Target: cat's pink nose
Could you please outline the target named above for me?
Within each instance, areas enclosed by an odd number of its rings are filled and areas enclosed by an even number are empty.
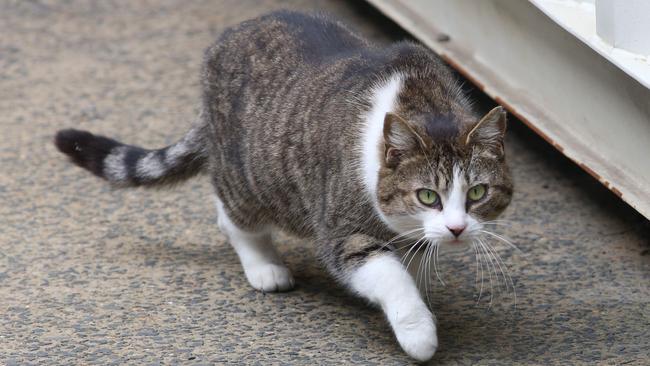
[[[457,227],[447,227],[452,234],[457,238],[459,237],[464,230],[465,228],[465,226],[461,226]]]

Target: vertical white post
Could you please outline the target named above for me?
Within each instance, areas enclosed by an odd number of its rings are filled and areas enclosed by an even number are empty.
[[[650,55],[650,0],[596,0],[596,17],[597,31],[598,35],[608,43],[614,47],[626,50],[641,55]]]

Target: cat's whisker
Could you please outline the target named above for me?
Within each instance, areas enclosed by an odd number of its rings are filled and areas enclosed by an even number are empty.
[[[487,234],[494,238],[499,240],[512,248],[516,250],[521,254],[524,255],[523,251],[520,249],[514,244],[509,240],[502,236],[493,232],[486,230],[478,230],[482,233]]]
[[[475,255],[475,262],[476,260],[475,267],[475,286],[479,286],[479,261],[478,252],[477,252],[475,240],[472,240],[471,244]],[[481,291],[479,291],[478,299],[477,300],[477,304],[480,300],[480,298],[482,290],[482,285],[481,287]]]
[[[485,241],[486,248],[491,251],[492,255],[496,261],[501,271],[506,286],[506,290],[508,290],[508,285],[510,285],[512,289],[514,298],[514,305],[516,309],[517,299],[516,288],[514,282],[507,266],[498,252]]]
[[[424,236],[424,235],[417,240],[413,243],[407,245],[401,248],[397,248],[402,251],[405,247],[409,247],[409,249],[402,255],[400,260],[402,263],[403,264],[405,260],[413,249],[416,248],[425,237]]]
[[[397,243],[402,242],[408,240],[412,241],[411,235],[416,234],[420,231],[423,231],[424,229],[420,227],[415,227],[414,229],[403,232],[397,235],[390,239],[381,246],[382,249],[394,243]],[[400,250],[406,247],[411,244],[408,244],[400,248],[395,249]]]
[[[409,236],[415,234],[420,231],[424,231],[424,228],[420,227],[417,227],[413,229],[402,233],[397,235],[382,245],[382,249],[389,245],[396,242],[399,242],[407,240],[412,240]],[[403,249],[401,248],[396,248],[399,249]]]
[[[513,225],[509,223],[487,222],[484,222],[480,224],[484,226],[494,225],[495,226],[507,226],[509,227]]]
[[[501,273],[504,280],[506,290],[507,292],[509,288],[509,284],[506,277],[502,267],[501,264],[498,259],[495,255],[490,245],[486,242],[480,239],[483,244],[487,252],[491,259],[496,265],[494,268],[496,270],[498,266],[498,268]],[[494,274],[497,276],[497,284],[500,288],[501,284],[498,280],[498,272]]]
[[[484,272],[483,259],[480,254],[480,252],[478,246],[476,242],[473,243],[476,254],[477,260],[477,276],[478,274],[478,265],[480,265],[481,280],[480,285],[479,295],[477,300],[477,304],[479,303],[483,292],[484,280]]]
[[[419,240],[414,244],[401,256],[400,261],[403,264],[407,261],[408,257],[413,250],[415,249],[415,250],[411,259],[411,261],[416,254],[419,249],[420,248],[416,249],[420,244],[420,240]],[[410,264],[410,260],[406,266],[407,270]]]
[[[430,309],[432,307],[431,302],[429,291],[431,286],[430,282],[431,280],[431,268],[430,264],[431,260],[431,255],[428,256],[428,261],[426,265],[425,289],[426,293],[427,303]],[[433,246],[437,246],[437,244],[433,242],[429,241],[430,246],[435,247]]]
[[[471,245],[472,245],[472,249],[475,255],[476,264],[475,267],[476,272],[475,277],[475,285],[479,284],[478,283],[479,278],[478,263],[478,258],[476,250],[476,246],[474,240],[472,240]]]
[[[422,261],[423,255],[421,255],[419,259],[419,264],[416,270],[415,282],[417,287],[420,288],[418,280],[420,271],[422,265]],[[420,247],[424,247],[424,252],[426,252],[426,243],[427,242],[423,241],[422,242],[419,246],[418,250],[414,253],[408,263],[406,268],[408,269],[410,267],[410,263],[412,262],[419,251]]]
[[[494,220],[489,220],[481,222],[483,224],[502,224],[513,225],[517,222],[513,220],[501,219],[496,219]]]
[[[483,245],[490,261],[492,265],[494,272],[497,284],[497,290],[498,292],[501,288],[501,282],[499,278],[498,265],[497,261],[496,260],[489,249],[488,244],[484,241],[480,239],[479,239]],[[507,291],[507,286],[506,289]]]
[[[488,243],[483,241],[479,239],[483,245],[486,251],[489,256],[495,271],[495,275],[497,278],[497,284],[500,288],[500,283],[498,280],[498,274],[496,271],[496,267],[498,266],[504,280],[506,291],[508,291],[510,285],[512,286],[514,297],[515,305],[516,307],[516,290],[511,276],[510,275],[507,267],[498,253]],[[494,265],[495,262],[496,266]]]
[[[421,286],[421,278],[424,276],[425,268],[430,249],[430,245],[429,241],[425,240],[424,244],[425,246],[424,252],[420,259],[420,263],[419,264],[416,275],[416,283],[419,288],[423,288]]]
[[[488,308],[491,308],[494,296],[494,284],[492,276],[492,273],[494,273],[494,280],[497,281],[497,289],[498,287],[498,276],[494,264],[485,247],[483,243],[479,240],[478,242],[484,254],[484,260],[486,264],[490,283],[490,300]]]
[[[424,242],[425,237],[424,236],[418,240],[409,250],[404,257],[403,256],[402,262],[408,258],[408,253],[415,248],[416,248],[406,266],[407,271],[411,263],[417,254]]]
[[[504,268],[506,272],[505,274],[507,275],[510,280],[512,286],[513,284],[512,278],[509,274],[509,270],[504,261],[502,257],[494,247],[487,242],[486,241],[486,246],[491,250],[496,259],[500,261]]]
[[[439,245],[438,243],[435,247],[435,249],[433,255],[435,256],[433,259],[433,265],[435,273],[437,278],[443,286],[446,286],[445,282],[442,279],[440,275],[437,267],[438,263],[437,264],[438,261]]]
[[[475,288],[479,286],[479,260],[475,242],[473,240],[472,243],[472,250],[474,251],[475,259]],[[481,292],[479,292],[477,303],[480,301]]]

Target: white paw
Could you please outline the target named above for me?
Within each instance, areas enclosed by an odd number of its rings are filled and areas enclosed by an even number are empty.
[[[411,357],[422,362],[431,359],[436,351],[438,346],[438,342],[433,315],[425,308],[420,310],[398,315],[396,321],[393,326],[398,342],[406,353]]]
[[[245,268],[245,274],[251,286],[258,290],[265,292],[269,292],[288,291],[294,287],[294,280],[289,269],[286,266],[268,263],[263,264],[250,265]]]

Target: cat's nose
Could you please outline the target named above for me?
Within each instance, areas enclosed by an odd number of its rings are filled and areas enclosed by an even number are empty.
[[[465,228],[465,226],[450,227],[448,226],[449,231],[457,238],[459,237],[464,230]]]

